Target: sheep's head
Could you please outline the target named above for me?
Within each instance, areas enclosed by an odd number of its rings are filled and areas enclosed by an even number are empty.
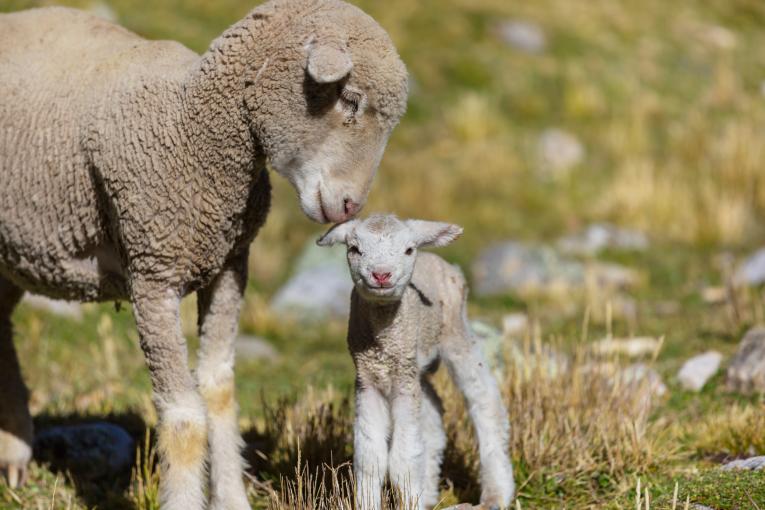
[[[321,246],[328,246],[343,242],[347,248],[347,257],[353,282],[357,291],[366,301],[394,301],[400,299],[411,280],[419,247],[428,246],[446,246],[462,234],[462,228],[452,224],[420,220],[400,220],[392,215],[374,215],[364,220],[352,220],[335,226],[316,242]]]
[[[405,111],[407,95],[407,72],[387,34],[375,21],[357,8],[338,0],[322,0],[314,2],[299,2],[279,0],[263,6],[264,15],[278,18],[271,29],[280,31],[278,38],[294,38],[291,42],[277,42],[250,71],[254,75],[249,83],[251,91],[246,97],[256,135],[274,170],[288,179],[297,191],[302,209],[309,218],[321,223],[345,221],[360,211],[366,201],[370,186],[391,132]],[[291,8],[294,12],[289,16],[283,16]]]

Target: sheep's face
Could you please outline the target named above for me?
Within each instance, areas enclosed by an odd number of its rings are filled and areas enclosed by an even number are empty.
[[[251,98],[255,110],[252,114],[257,135],[273,169],[290,181],[297,191],[302,209],[309,218],[321,223],[346,221],[356,215],[366,202],[370,187],[391,132],[405,111],[407,95],[407,72],[388,36],[376,22],[356,8],[339,2],[330,4],[321,21],[306,20],[295,31],[306,33],[296,47],[278,50],[257,69],[256,91]]]
[[[347,257],[351,276],[357,291],[364,300],[378,302],[383,302],[400,300],[411,280],[414,270],[418,248],[424,246],[445,246],[462,234],[462,228],[452,224],[419,220],[408,220],[402,221],[392,215],[374,215],[364,220],[354,220],[336,226],[326,233],[318,242],[321,247],[343,242],[347,247]]]

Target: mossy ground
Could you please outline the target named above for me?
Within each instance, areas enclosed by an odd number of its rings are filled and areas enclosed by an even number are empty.
[[[765,453],[765,408],[761,396],[744,397],[727,392],[720,374],[698,395],[683,391],[672,378],[686,357],[712,348],[731,356],[746,327],[765,318],[762,291],[753,288],[715,305],[703,302],[701,288],[723,285],[730,271],[723,253],[739,257],[765,242],[765,185],[762,135],[765,101],[760,89],[765,73],[765,4],[757,0],[683,0],[675,2],[618,0],[513,2],[504,0],[365,0],[357,2],[389,30],[413,76],[409,113],[393,135],[367,209],[457,222],[466,227],[465,237],[442,253],[467,269],[478,252],[491,241],[512,238],[546,242],[601,219],[644,230],[653,240],[647,253],[605,253],[601,258],[634,267],[644,276],[632,293],[638,312],[629,318],[607,313],[609,297],[590,293],[555,300],[518,297],[471,300],[471,314],[497,324],[505,312],[523,310],[540,324],[542,339],[570,351],[609,332],[665,337],[663,349],[653,364],[668,384],[670,392],[643,422],[626,411],[628,405],[591,380],[584,384],[590,398],[577,401],[574,389],[508,376],[505,388],[515,426],[513,444],[521,508],[634,508],[638,478],[656,508],[668,507],[677,481],[680,499],[723,509],[765,508],[762,473],[720,473],[714,466],[729,458]],[[255,482],[249,484],[255,507],[322,508],[295,496],[297,454],[313,476],[323,463],[338,465],[348,459],[353,369],[345,348],[345,324],[336,322],[310,327],[282,321],[268,310],[267,301],[285,279],[301,246],[322,230],[304,218],[288,185],[275,177],[275,207],[251,254],[251,279],[241,329],[270,339],[282,354],[277,362],[243,361],[237,367],[237,388]],[[37,425],[105,418],[123,424],[140,442],[156,420],[130,309],[117,313],[111,305],[89,305],[82,322],[68,321],[22,306],[14,318]],[[140,461],[132,482],[93,486],[35,464],[29,486],[14,492],[0,485],[0,508],[157,508],[156,475],[148,458]],[[178,39],[197,51],[254,5],[247,0],[114,0],[110,3],[121,23],[147,37]],[[468,426],[456,405],[447,415],[451,440],[444,472],[444,502],[477,498],[475,459]],[[586,158],[567,175],[553,180],[538,176],[535,140],[549,126],[574,132],[586,147]],[[537,22],[549,37],[546,52],[531,56],[502,44],[496,34],[496,21],[512,17]],[[0,10],[13,10],[58,2],[4,0]],[[193,303],[184,307],[185,324],[193,324]],[[332,472],[324,472],[325,487],[333,487]],[[342,496],[342,470],[333,493]],[[68,4],[87,8],[87,0],[71,0]]]

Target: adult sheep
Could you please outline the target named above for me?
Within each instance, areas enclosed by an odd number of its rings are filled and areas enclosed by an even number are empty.
[[[360,10],[339,0],[274,0],[260,6],[221,35],[201,57],[175,42],[145,40],[119,26],[75,10],[50,8],[0,15],[0,364],[0,465],[13,486],[23,480],[31,453],[32,423],[12,337],[10,315],[25,290],[65,299],[86,301],[131,300],[159,414],[158,446],[162,463],[161,502],[164,510],[196,510],[205,507],[205,464],[209,457],[211,508],[231,510],[249,509],[243,482],[233,376],[233,345],[246,278],[247,248],[267,215],[271,195],[266,162],[295,186],[304,212],[316,222],[342,221],[356,214],[363,204],[390,132],[404,113],[407,93],[407,73],[384,29]],[[191,374],[179,321],[179,302],[184,295],[198,292],[201,346],[196,379]]]

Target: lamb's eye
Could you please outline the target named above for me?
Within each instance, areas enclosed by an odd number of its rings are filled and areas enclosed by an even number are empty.
[[[357,255],[361,255],[361,253],[358,247],[354,245],[353,245],[348,248],[348,252],[351,254]]]
[[[410,247],[406,249],[405,254],[408,255],[412,255],[414,250],[412,247]]]

